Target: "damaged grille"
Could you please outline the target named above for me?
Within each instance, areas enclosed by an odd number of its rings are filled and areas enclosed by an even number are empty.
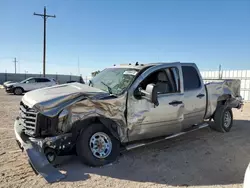
[[[25,129],[24,131],[26,135],[34,136],[36,131],[37,115],[38,114],[34,109],[30,108],[21,101],[20,104],[20,115],[19,113],[20,122]]]

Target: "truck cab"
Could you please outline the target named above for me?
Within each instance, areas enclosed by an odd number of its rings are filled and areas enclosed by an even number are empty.
[[[178,132],[186,129],[195,124],[202,123],[206,109],[206,91],[202,80],[198,70],[195,64],[167,63],[169,64],[163,64],[150,67],[140,75],[136,81],[132,85],[128,92],[128,108],[132,108],[128,112],[127,120],[129,125],[134,125],[136,120],[140,126],[132,130],[129,134],[130,140],[154,137],[155,136],[162,136]],[[140,90],[147,90],[147,88],[150,84],[154,85],[157,97],[157,104],[155,104],[143,97],[137,96],[136,93]],[[144,118],[142,122],[140,122],[142,118]]]

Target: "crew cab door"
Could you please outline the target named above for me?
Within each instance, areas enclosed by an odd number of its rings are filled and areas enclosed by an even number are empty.
[[[170,63],[168,64],[163,64],[151,67],[142,73],[132,85],[128,92],[127,111],[127,117],[128,133],[129,141],[131,141],[162,136],[172,134],[181,131],[182,127],[184,105],[183,100],[183,88],[181,84],[182,82],[182,74],[181,67],[179,63]],[[156,87],[163,88],[158,90],[157,91],[159,105],[157,106],[145,99],[141,98],[139,93],[140,89],[145,89],[148,84],[155,84]]]
[[[182,72],[183,76],[184,92],[184,120],[182,124],[183,128],[184,129],[188,128],[195,124],[198,124],[202,122],[205,114],[206,108],[206,93],[202,78],[196,65],[192,63],[189,64],[185,63],[187,64],[182,64]]]

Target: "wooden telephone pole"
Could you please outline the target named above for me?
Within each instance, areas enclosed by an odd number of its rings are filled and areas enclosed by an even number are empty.
[[[41,14],[34,13],[35,16],[41,16],[43,18],[44,22],[44,31],[43,46],[43,77],[45,77],[45,70],[46,54],[46,24],[47,18],[52,17],[52,18],[56,18],[56,16],[54,15],[47,15],[46,12],[46,7],[44,7],[44,12],[45,13]]]

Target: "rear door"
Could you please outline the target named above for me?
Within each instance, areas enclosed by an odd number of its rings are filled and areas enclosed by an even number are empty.
[[[206,93],[204,85],[200,74],[198,69],[195,64],[182,64],[183,83],[184,85],[184,120],[182,124],[183,128],[184,129],[188,128],[191,126],[202,122],[205,114],[206,108]]]
[[[36,89],[52,86],[53,85],[51,81],[49,79],[45,78],[36,78],[37,83],[36,88]]]

